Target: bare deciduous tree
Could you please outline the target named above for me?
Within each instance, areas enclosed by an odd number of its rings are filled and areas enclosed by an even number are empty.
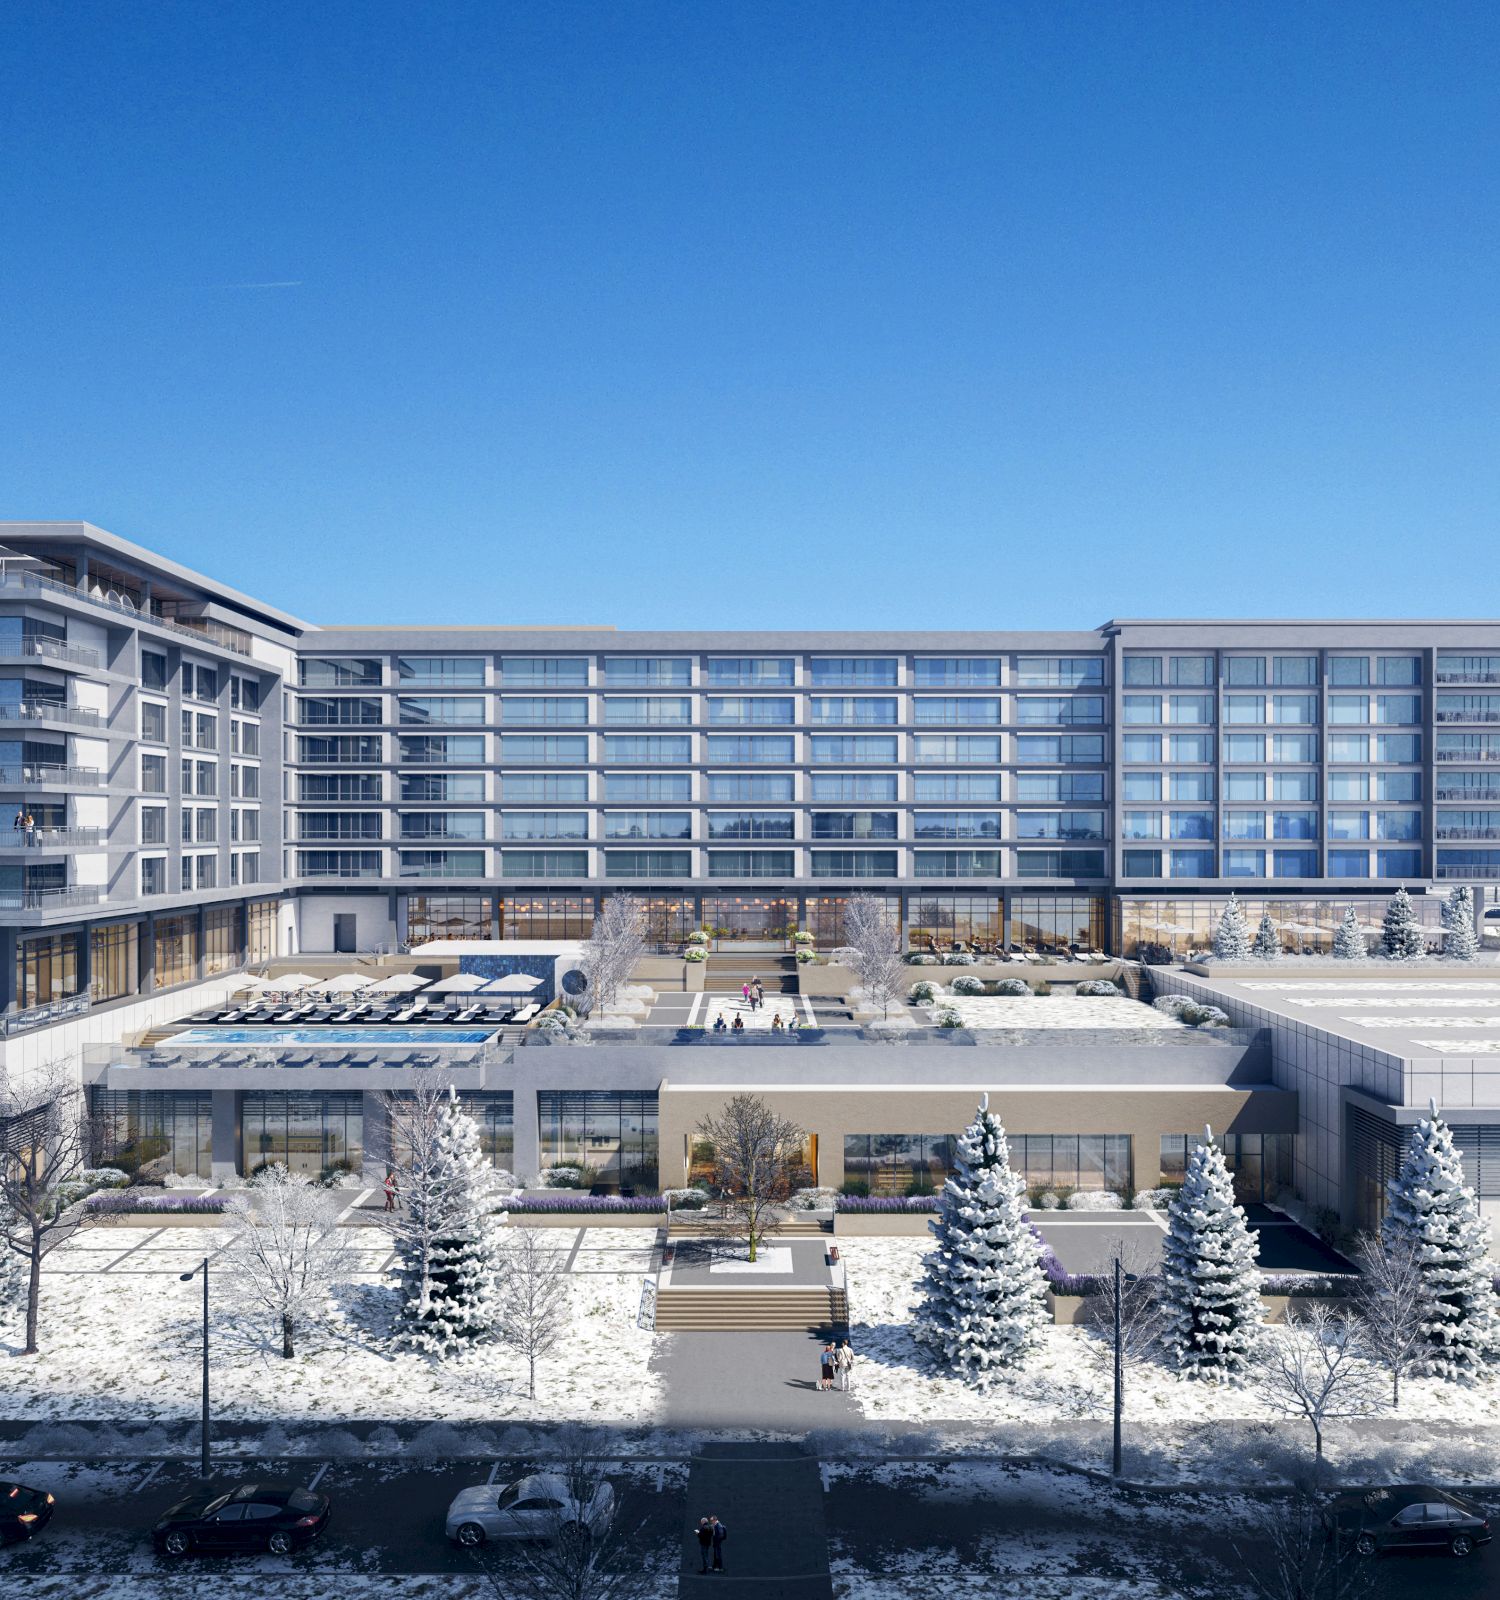
[[[1359,1342],[1369,1359],[1391,1375],[1393,1407],[1399,1406],[1401,1378],[1422,1364],[1427,1349],[1424,1322],[1427,1291],[1419,1243],[1409,1235],[1399,1234],[1384,1242],[1375,1236],[1362,1238],[1355,1252],[1360,1274],[1353,1301],[1360,1322]]]
[[[21,1258],[26,1275],[23,1355],[37,1354],[42,1265],[47,1256],[77,1230],[78,1216],[65,1210],[66,1187],[77,1182],[88,1162],[91,1139],[76,1075],[66,1063],[55,1060],[14,1083],[9,1075],[0,1097],[0,1247]]]
[[[274,1319],[284,1359],[294,1357],[297,1331],[320,1314],[332,1284],[356,1272],[358,1261],[339,1233],[336,1220],[343,1204],[336,1195],[277,1164],[264,1169],[247,1190],[233,1196],[229,1213],[234,1235],[223,1260],[238,1296],[267,1312]]]
[[[1136,1244],[1115,1240],[1103,1271],[1096,1276],[1094,1290],[1087,1296],[1080,1320],[1098,1336],[1089,1343],[1089,1355],[1105,1372],[1113,1372],[1115,1316],[1118,1303],[1122,1370],[1122,1392],[1127,1392],[1130,1373],[1152,1362],[1160,1352],[1160,1279],[1149,1253]],[[1113,1257],[1119,1256],[1122,1267],[1120,1287],[1117,1298],[1113,1268]]]
[[[1269,1504],[1251,1531],[1255,1542],[1233,1542],[1242,1572],[1262,1600],[1356,1600],[1372,1591],[1374,1579],[1373,1565],[1360,1559],[1350,1545],[1341,1545],[1327,1523],[1316,1496],[1301,1491],[1288,1500]]]
[[[536,1398],[536,1364],[551,1352],[566,1331],[569,1294],[565,1257],[539,1229],[517,1228],[503,1246],[497,1334],[503,1342],[527,1361],[529,1398]]]
[[[897,1003],[905,983],[906,973],[901,954],[900,927],[882,898],[868,894],[856,894],[846,901],[843,918],[844,944],[833,952],[833,958],[854,972],[870,1009],[880,1008],[883,1017],[888,1017],[892,1005]]]
[[[1265,1403],[1279,1414],[1308,1422],[1314,1434],[1315,1460],[1321,1464],[1325,1424],[1334,1419],[1365,1415],[1378,1408],[1381,1400],[1379,1378],[1364,1358],[1359,1339],[1359,1321],[1348,1308],[1334,1309],[1316,1300],[1299,1312],[1289,1312],[1285,1325],[1266,1331],[1257,1350],[1257,1376]]]
[[[742,1094],[730,1097],[717,1117],[706,1118],[698,1127],[697,1137],[708,1142],[713,1148],[714,1182],[721,1199],[727,1226],[748,1236],[750,1261],[755,1261],[761,1238],[775,1230],[779,1207],[790,1197],[796,1173],[804,1158],[806,1135],[798,1125],[776,1114],[760,1097]]]
[[[634,895],[610,895],[605,898],[581,953],[581,964],[588,978],[588,988],[585,999],[589,1013],[607,1010],[615,1001],[622,987],[628,983],[645,950],[646,934],[646,914],[643,902]]]
[[[561,1504],[551,1515],[551,1526],[540,1540],[504,1540],[504,1547],[483,1546],[473,1554],[497,1600],[647,1600],[675,1584],[675,1548],[669,1561],[648,1541],[642,1521],[623,1524],[602,1461],[579,1429],[561,1434],[562,1459],[539,1469],[560,1479]],[[615,1514],[611,1520],[597,1514],[592,1530],[585,1533],[578,1524],[588,1521],[588,1510],[606,1503],[614,1504]]]

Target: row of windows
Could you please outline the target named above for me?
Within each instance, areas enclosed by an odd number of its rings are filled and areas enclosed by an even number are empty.
[[[1311,687],[1319,684],[1318,657],[1311,655],[1277,656],[1233,655],[1222,658],[1222,681],[1228,686],[1249,687]],[[1215,657],[1210,654],[1173,655],[1169,656],[1130,654],[1123,659],[1123,681],[1126,686],[1153,687],[1157,686],[1204,687],[1215,684]],[[1335,655],[1328,659],[1327,683],[1338,686],[1413,686],[1421,684],[1421,659],[1417,656]]]
[[[1319,698],[1314,695],[1229,695],[1224,698],[1221,718],[1226,725],[1259,725],[1316,726],[1320,719]],[[1422,722],[1421,698],[1416,695],[1333,695],[1327,698],[1326,720],[1329,725],[1374,724],[1411,726]],[[1214,695],[1124,695],[1122,702],[1123,725],[1213,725],[1216,719],[1216,704]],[[1476,715],[1482,707],[1451,708],[1450,713],[1471,709]],[[1472,701],[1483,697],[1456,697]]]
[[[1222,775],[1223,798],[1227,802],[1250,802],[1279,801],[1313,803],[1319,799],[1320,773],[1307,771],[1282,772],[1227,772]],[[1422,800],[1422,773],[1384,771],[1380,772],[1331,772],[1325,775],[1328,801],[1413,803]],[[1121,795],[1126,804],[1171,801],[1210,803],[1215,799],[1217,774],[1210,772],[1124,772],[1120,778]]]
[[[1375,850],[1375,871],[1371,872],[1370,850],[1328,849],[1326,873],[1320,870],[1317,849],[1285,849],[1227,848],[1222,851],[1222,872],[1217,869],[1214,849],[1154,850],[1125,849],[1122,854],[1122,876],[1129,878],[1194,878],[1233,877],[1306,879],[1315,878],[1356,878],[1409,879],[1421,876],[1422,851],[1415,849]]]
[[[1319,837],[1319,813],[1312,811],[1252,811],[1226,810],[1222,819],[1222,836],[1228,840],[1284,839],[1313,841]],[[1406,841],[1420,839],[1422,815],[1417,811],[1360,811],[1330,810],[1327,815],[1327,832],[1330,839],[1378,839]],[[1165,839],[1214,839],[1216,817],[1213,811],[1171,811],[1125,811],[1122,818],[1122,838],[1128,840]]]
[[[797,656],[755,656],[707,658],[702,681],[710,686],[771,689],[795,686]],[[591,657],[505,656],[499,660],[498,681],[508,687],[582,688],[590,685]],[[897,686],[903,656],[814,657],[807,660],[803,681],[814,685]],[[402,656],[396,659],[392,682],[460,688],[485,686],[489,657]],[[1003,677],[1000,657],[915,658],[911,667],[911,682],[920,687],[982,688],[999,686]],[[1019,686],[1072,688],[1104,685],[1103,657],[1025,657],[1014,662],[1012,681]],[[695,657],[605,657],[601,680],[611,686],[692,687]],[[381,686],[386,680],[382,657],[302,658],[299,663],[299,685],[314,688],[360,688]]]
[[[1225,733],[1221,736],[1222,758],[1226,763],[1251,764],[1310,764],[1319,761],[1319,736],[1314,733]],[[1328,733],[1325,737],[1325,752],[1328,763],[1370,764],[1412,764],[1421,761],[1422,735]],[[1215,735],[1206,733],[1164,735],[1129,733],[1122,736],[1122,760],[1132,764],[1211,764],[1215,758]]]

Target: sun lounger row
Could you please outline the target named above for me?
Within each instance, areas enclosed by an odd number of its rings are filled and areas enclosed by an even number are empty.
[[[481,1026],[528,1023],[544,1008],[540,1002],[531,1002],[518,1009],[511,1003],[455,1003],[446,1006],[407,1001],[379,1003],[371,1001],[360,1003],[310,1002],[299,1006],[257,1005],[199,1012],[186,1020],[193,1025],[287,1026],[350,1025],[444,1025]]]

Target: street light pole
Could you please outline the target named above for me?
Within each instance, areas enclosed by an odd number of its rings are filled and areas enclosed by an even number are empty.
[[[201,1476],[206,1479],[210,1474],[210,1396],[209,1373],[209,1258],[205,1257],[200,1267],[180,1275],[180,1281],[189,1282],[200,1270],[202,1274],[203,1297],[202,1324],[202,1405],[201,1428]]]
[[[1118,1253],[1114,1261],[1113,1330],[1113,1364],[1114,1386],[1112,1475],[1118,1479],[1122,1471],[1122,1413],[1123,1409],[1122,1376],[1122,1263]]]

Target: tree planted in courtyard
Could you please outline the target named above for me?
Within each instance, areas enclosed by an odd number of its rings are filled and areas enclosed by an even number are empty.
[[[1479,956],[1480,944],[1475,928],[1473,895],[1468,885],[1459,885],[1448,894],[1441,908],[1442,925],[1446,931],[1442,952],[1447,959],[1466,963],[1474,961]]]
[[[1313,1432],[1316,1463],[1322,1463],[1324,1431],[1331,1420],[1369,1415],[1379,1406],[1381,1385],[1378,1373],[1365,1361],[1357,1312],[1348,1307],[1334,1308],[1315,1300],[1299,1311],[1289,1311],[1284,1325],[1264,1331],[1255,1348],[1256,1374],[1264,1403],[1277,1414],[1307,1423]]]
[[[223,1259],[237,1304],[257,1308],[272,1319],[284,1358],[293,1358],[298,1333],[322,1316],[332,1287],[358,1270],[357,1258],[338,1229],[337,1219],[346,1202],[335,1193],[313,1184],[306,1176],[276,1164],[266,1167],[245,1190],[232,1196],[226,1216],[233,1234]]]
[[[1162,1345],[1175,1366],[1195,1377],[1223,1378],[1243,1371],[1261,1326],[1262,1312],[1256,1241],[1236,1200],[1224,1157],[1209,1128],[1204,1129],[1204,1140],[1192,1151],[1181,1188],[1168,1207],[1168,1233],[1163,1243],[1161,1273]]]
[[[775,1231],[781,1208],[788,1199],[805,1164],[806,1133],[796,1123],[779,1115],[759,1096],[740,1094],[728,1099],[718,1114],[701,1121],[695,1136],[712,1147],[713,1183],[720,1197],[727,1227],[748,1237],[750,1261],[755,1261],[762,1238]]]
[[[1360,1343],[1369,1359],[1389,1374],[1392,1386],[1391,1405],[1399,1408],[1401,1379],[1421,1365],[1426,1345],[1424,1329],[1426,1293],[1420,1246],[1413,1234],[1403,1231],[1384,1240],[1368,1236],[1362,1237],[1354,1253],[1359,1275],[1354,1286],[1353,1303],[1360,1320]]]
[[[1382,923],[1381,944],[1382,953],[1390,960],[1410,960],[1422,957],[1426,949],[1425,935],[1407,891],[1401,886],[1388,904]]]
[[[1251,956],[1251,937],[1245,915],[1235,895],[1231,893],[1229,901],[1220,917],[1213,939],[1213,954],[1216,959],[1226,962],[1244,961]]]
[[[1334,957],[1346,960],[1365,960],[1368,955],[1363,927],[1354,908],[1350,906],[1346,910],[1334,935],[1332,951]]]
[[[527,1362],[529,1399],[536,1400],[536,1363],[550,1354],[563,1339],[568,1323],[569,1286],[566,1271],[567,1254],[545,1231],[533,1228],[520,1228],[509,1234],[501,1253],[501,1273],[496,1301],[497,1327],[500,1339]]]
[[[630,980],[645,951],[647,930],[645,905],[637,895],[612,895],[605,896],[601,909],[594,919],[590,936],[583,946],[580,961],[588,982],[583,1004],[591,1014],[607,1011],[616,1003],[621,990]]]
[[[1460,1157],[1449,1128],[1430,1101],[1430,1115],[1416,1123],[1398,1174],[1387,1186],[1387,1209],[1382,1225],[1382,1240],[1391,1251],[1407,1244],[1415,1251],[1422,1278],[1422,1368],[1438,1377],[1453,1378],[1477,1373],[1493,1356],[1500,1341],[1500,1326],[1488,1224],[1480,1215],[1475,1191],[1466,1184]]]
[[[5,1087],[0,1092],[0,1246],[8,1256],[19,1258],[25,1278],[23,1355],[36,1355],[43,1264],[49,1254],[71,1236],[80,1224],[78,1212],[67,1209],[89,1159],[91,1139],[78,1080],[66,1062],[52,1061],[23,1077],[19,1068],[7,1073]]]
[[[1273,919],[1268,911],[1263,914],[1254,937],[1251,953],[1254,958],[1264,961],[1280,960],[1283,952],[1280,937]]]
[[[900,928],[884,899],[871,894],[855,894],[846,902],[843,919],[844,944],[833,952],[833,958],[854,973],[864,997],[864,1004],[871,1010],[879,1009],[883,1017],[888,1017],[892,1006],[898,1004],[905,985],[905,965],[902,958]]]
[[[930,1225],[937,1244],[925,1261],[923,1295],[916,1314],[915,1335],[953,1375],[981,1385],[1021,1364],[1036,1341],[1045,1319],[1039,1237],[1025,1218],[1025,1180],[1011,1167],[1005,1130],[984,1095],[974,1120],[957,1139],[955,1160],[943,1190],[938,1217]]]

